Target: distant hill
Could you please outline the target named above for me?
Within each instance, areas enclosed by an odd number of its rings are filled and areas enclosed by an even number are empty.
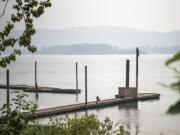
[[[106,44],[91,44],[85,43],[83,44],[67,45],[54,46],[50,47],[43,47],[41,51],[39,52],[42,54],[57,54],[74,55],[83,55],[100,54],[133,54],[135,51],[135,49],[126,49],[120,50],[116,47],[111,46]]]
[[[106,26],[97,26],[95,27],[84,27],[66,28],[59,30],[41,29],[37,30],[37,34],[33,37],[33,43],[39,47],[37,48],[39,48],[58,45],[70,45],[86,43],[93,44],[107,44],[111,45],[116,46],[121,49],[122,48],[133,48],[138,46],[139,47],[169,47],[180,46],[180,31],[176,31],[167,33],[163,33],[151,31],[144,31],[136,29],[122,27]],[[21,31],[16,31],[15,30],[14,35],[18,35]]]
[[[180,46],[176,46],[164,47],[160,47],[156,46],[158,47],[142,47],[139,49],[143,50],[148,54],[173,54],[179,51],[180,51]]]
[[[122,49],[122,48],[120,49],[107,44],[94,44],[84,43],[82,44],[64,45],[55,46],[47,47],[43,47],[39,53],[42,54],[55,54],[72,55],[84,55],[101,54],[134,54],[135,52],[135,48]],[[180,52],[180,47],[165,47],[167,48],[161,47],[149,47],[143,47],[139,49],[142,54],[149,53],[162,53],[166,54],[171,53],[175,53],[178,49]]]

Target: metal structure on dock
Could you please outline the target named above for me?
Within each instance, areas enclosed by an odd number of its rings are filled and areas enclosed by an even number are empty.
[[[130,97],[138,98],[138,81],[139,67],[138,69],[139,65],[139,50],[140,49],[136,48],[136,87],[130,87],[129,84],[130,80],[129,82],[130,74],[130,60],[126,60],[126,72],[125,83],[125,87],[118,87],[118,94],[114,96],[117,98],[121,98]]]

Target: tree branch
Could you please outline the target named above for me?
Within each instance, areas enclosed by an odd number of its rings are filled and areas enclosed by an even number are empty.
[[[7,0],[4,7],[2,14],[0,14],[0,20],[1,18],[5,13],[6,8],[9,1],[10,0]]]

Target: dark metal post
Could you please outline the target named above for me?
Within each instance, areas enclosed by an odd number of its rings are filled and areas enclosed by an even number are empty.
[[[36,94],[36,98],[38,98],[38,91],[37,78],[37,62],[35,60],[35,84]]]
[[[136,48],[136,87],[138,91],[138,82],[139,68],[139,50],[140,49]]]
[[[76,61],[76,85],[77,95],[78,93],[78,63]]]
[[[126,60],[126,88],[129,88],[129,73],[130,65],[130,61],[128,60]]]
[[[7,108],[9,108],[9,71],[8,69],[6,73],[7,85]]]
[[[87,66],[85,66],[85,103],[87,107]]]

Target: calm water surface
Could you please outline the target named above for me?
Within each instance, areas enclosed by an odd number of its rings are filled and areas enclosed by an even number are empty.
[[[97,94],[102,99],[113,98],[115,94],[117,94],[119,86],[125,86],[125,63],[126,59],[130,59],[130,85],[131,87],[135,86],[135,56],[131,55],[101,55],[73,56],[51,55],[24,55],[19,57],[16,62],[11,64],[8,68],[10,69],[10,84],[21,84],[34,85],[34,61],[38,61],[38,85],[65,88],[75,88],[75,62],[79,62],[79,87],[82,91],[78,98],[74,95],[62,94],[49,94],[43,93],[39,94],[39,99],[35,101],[35,94],[28,93],[29,99],[38,103],[39,109],[50,107],[65,105],[84,102],[84,66],[88,65],[88,100],[90,101],[95,100]],[[180,134],[180,115],[169,115],[165,113],[169,106],[175,102],[179,98],[178,94],[165,88],[158,84],[159,82],[164,83],[169,83],[174,80],[172,71],[164,66],[164,61],[170,57],[170,55],[142,55],[140,58],[139,71],[140,69],[139,80],[139,92],[155,92],[161,94],[160,100],[141,102],[136,102],[99,109],[90,110],[88,113],[95,113],[102,121],[106,116],[111,118],[115,122],[120,121],[124,123],[128,131],[133,135],[137,134],[140,135],[159,135],[162,133],[169,135],[173,135]],[[6,92],[3,90],[0,91],[0,107],[6,100]],[[5,73],[5,69],[0,69],[0,82],[1,84],[6,82]],[[40,123],[48,123],[48,118],[40,119]],[[12,98],[16,95],[12,92],[11,97]],[[79,114],[83,114],[86,112],[79,112]],[[180,67],[180,64],[175,65]]]

